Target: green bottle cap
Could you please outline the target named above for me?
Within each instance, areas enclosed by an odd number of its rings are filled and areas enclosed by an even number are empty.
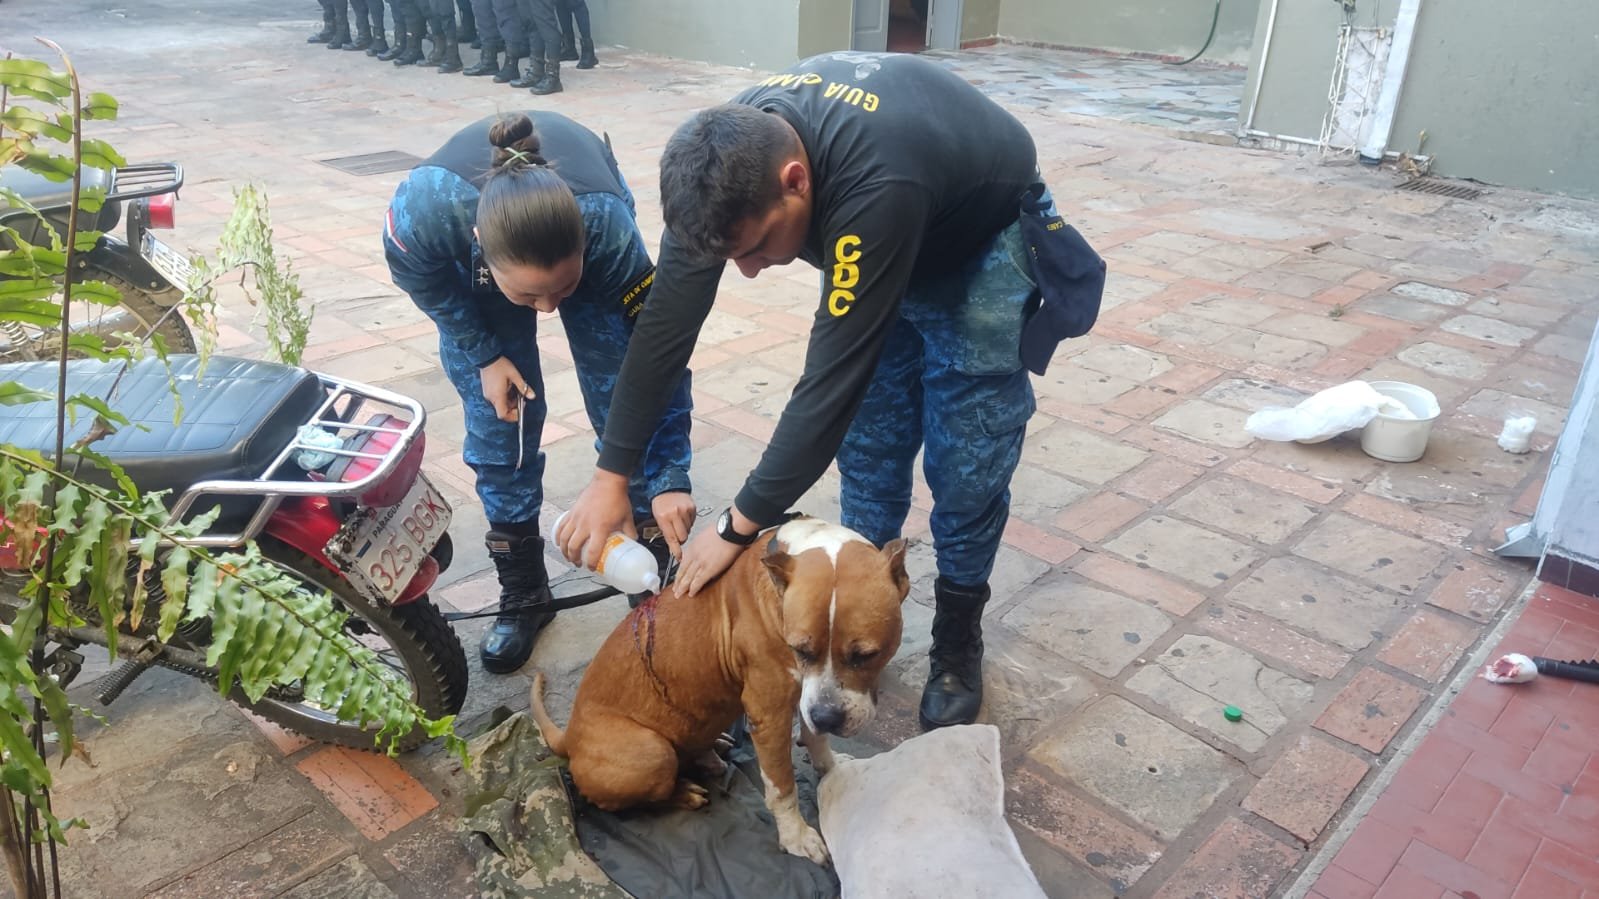
[[[1224,708],[1223,713],[1227,721],[1236,722],[1243,720],[1244,715],[1243,711],[1238,706],[1229,705]]]

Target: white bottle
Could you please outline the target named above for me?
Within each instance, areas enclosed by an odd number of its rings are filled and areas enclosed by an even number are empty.
[[[628,594],[657,593],[660,588],[657,560],[643,545],[620,532],[614,532],[605,541],[595,569],[595,577],[602,583]],[[564,512],[556,521],[551,534],[558,533],[568,513]]]

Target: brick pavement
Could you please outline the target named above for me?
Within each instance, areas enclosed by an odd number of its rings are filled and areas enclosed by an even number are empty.
[[[1111,264],[1105,313],[1093,335],[1064,348],[1043,378],[988,614],[987,719],[1002,729],[1011,821],[1052,896],[1266,896],[1283,890],[1326,846],[1480,640],[1513,606],[1529,573],[1489,554],[1506,525],[1526,519],[1595,319],[1595,205],[1502,190],[1471,203],[1391,191],[1392,176],[1357,167],[1203,143],[1090,115],[1018,102],[1056,196]],[[124,119],[103,133],[131,158],[179,158],[189,170],[174,241],[197,250],[212,246],[236,185],[252,179],[270,195],[277,236],[318,306],[309,362],[423,397],[430,409],[428,469],[456,505],[457,562],[435,599],[466,610],[491,601],[455,398],[438,374],[429,323],[387,281],[375,235],[398,174],[350,177],[318,160],[394,148],[423,156],[466,120],[535,103],[525,92],[303,44],[313,11],[157,0],[118,12],[7,0],[8,21],[65,39],[91,87],[120,97]],[[65,855],[74,887],[117,881],[131,893],[467,896],[467,865],[451,831],[464,783],[457,765],[430,747],[389,765],[265,731],[194,683],[152,673],[117,703],[92,747],[99,768],[63,767],[60,804],[96,822]],[[798,266],[749,281],[730,276],[696,353],[695,495],[705,509],[724,505],[757,455],[800,366],[816,273]],[[667,134],[692,109],[730,96],[751,73],[607,49],[599,70],[569,75],[566,93],[543,102],[611,135],[649,236],[660,230],[654,163]],[[1360,375],[1415,381],[1437,392],[1444,409],[1426,459],[1406,466],[1378,463],[1347,438],[1315,446],[1253,443],[1240,429],[1248,412]],[[553,411],[544,439],[550,521],[584,483],[594,456],[556,320],[546,320],[539,338]],[[931,550],[914,546],[906,641],[883,691],[883,714],[857,752],[912,735],[930,618]],[[552,706],[562,713],[589,653],[622,611],[614,602],[561,615],[533,661],[553,676]],[[478,727],[495,705],[526,706],[526,677],[491,677],[475,667],[463,727]],[[1533,455],[1506,456],[1493,443],[1503,413],[1540,409]],[[262,349],[250,309],[234,296],[223,311],[223,346],[245,355]],[[962,71],[1002,85],[1014,55],[1003,47],[960,57]],[[800,504],[813,514],[836,515],[836,473]],[[1029,49],[1027,67],[1081,68],[1083,60]],[[907,533],[925,538],[929,496],[920,488]],[[1445,886],[1432,857],[1407,866]],[[1242,723],[1221,718],[1226,703],[1244,707]],[[459,629],[474,647],[483,624]]]

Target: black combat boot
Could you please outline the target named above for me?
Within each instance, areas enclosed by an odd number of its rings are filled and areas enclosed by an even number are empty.
[[[332,0],[320,0],[323,14],[323,28],[306,39],[307,43],[326,43],[332,38],[336,31],[336,20],[333,8]]]
[[[457,26],[453,18],[440,17],[439,21],[444,35],[442,43],[443,49],[442,58],[436,69],[441,73],[448,74],[462,72],[463,65],[459,52],[459,44],[457,36]]]
[[[403,51],[392,60],[396,66],[414,65],[423,61],[424,57],[422,45],[425,30],[424,17],[418,15],[408,16],[406,41]]]
[[[933,643],[929,653],[930,674],[920,702],[919,718],[925,730],[974,722],[982,704],[981,660],[983,651],[981,617],[991,592],[986,584],[975,587],[958,586],[940,578],[935,580],[936,611],[932,626]]]
[[[335,30],[326,45],[326,49],[335,50],[343,49],[352,42],[349,27],[349,12],[347,0],[333,0],[333,10],[335,21]]]
[[[376,58],[383,61],[391,61],[403,55],[407,41],[407,29],[403,14],[397,7],[394,11],[393,22],[394,42],[384,50],[375,54]]]
[[[498,57],[500,50],[499,42],[492,38],[485,38],[483,44],[478,61],[471,66],[464,69],[463,74],[469,76],[487,76],[496,74],[500,67]]]
[[[386,37],[385,17],[383,0],[369,0],[368,8],[373,38],[371,44],[365,51],[368,56],[377,57],[381,54],[387,52],[389,48]]]
[[[562,45],[559,57],[561,61],[576,61],[580,58],[574,37],[570,30],[563,35]]]
[[[446,40],[442,17],[433,16],[429,18],[430,32],[430,46],[422,64],[428,66],[440,66],[444,60]],[[453,25],[453,17],[449,20]]]
[[[528,68],[521,76],[509,82],[510,86],[514,88],[532,88],[540,82],[544,75],[544,62],[540,59],[530,57]]]
[[[514,42],[507,42],[506,47],[506,54],[503,64],[493,78],[494,82],[505,84],[517,80],[520,76],[520,61],[527,53],[527,47]]]
[[[373,45],[373,34],[368,16],[364,14],[356,14],[355,21],[356,35],[354,40],[346,43],[344,50],[365,51]]]
[[[558,58],[550,57],[546,59],[542,77],[535,83],[530,86],[530,91],[535,95],[546,95],[561,92],[563,88],[560,79],[560,63]]]
[[[589,35],[584,34],[581,39],[581,54],[576,65],[578,70],[587,70],[595,68],[598,62],[592,39]]]
[[[482,640],[479,656],[486,671],[497,674],[515,672],[527,662],[538,634],[554,617],[556,613],[532,611],[526,608],[531,604],[552,602],[543,555],[544,542],[537,536],[518,537],[491,529],[486,536],[489,554],[495,566],[501,588],[500,607],[502,613]]]

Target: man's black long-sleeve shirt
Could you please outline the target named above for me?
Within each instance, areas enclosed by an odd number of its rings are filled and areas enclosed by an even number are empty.
[[[1037,176],[1035,146],[1018,120],[954,74],[914,56],[841,52],[808,59],[738,95],[733,101],[779,115],[795,129],[809,158],[814,195],[811,221],[801,258],[824,271],[822,296],[811,332],[804,369],[763,456],[734,502],[741,512],[761,524],[773,523],[827,470],[863,398],[910,282],[955,271],[1017,217],[1020,197]],[[625,475],[637,464],[676,378],[689,361],[701,327],[710,310],[725,262],[705,263],[682,250],[668,227],[661,246],[652,298],[640,319],[623,366],[599,459],[600,468]]]

